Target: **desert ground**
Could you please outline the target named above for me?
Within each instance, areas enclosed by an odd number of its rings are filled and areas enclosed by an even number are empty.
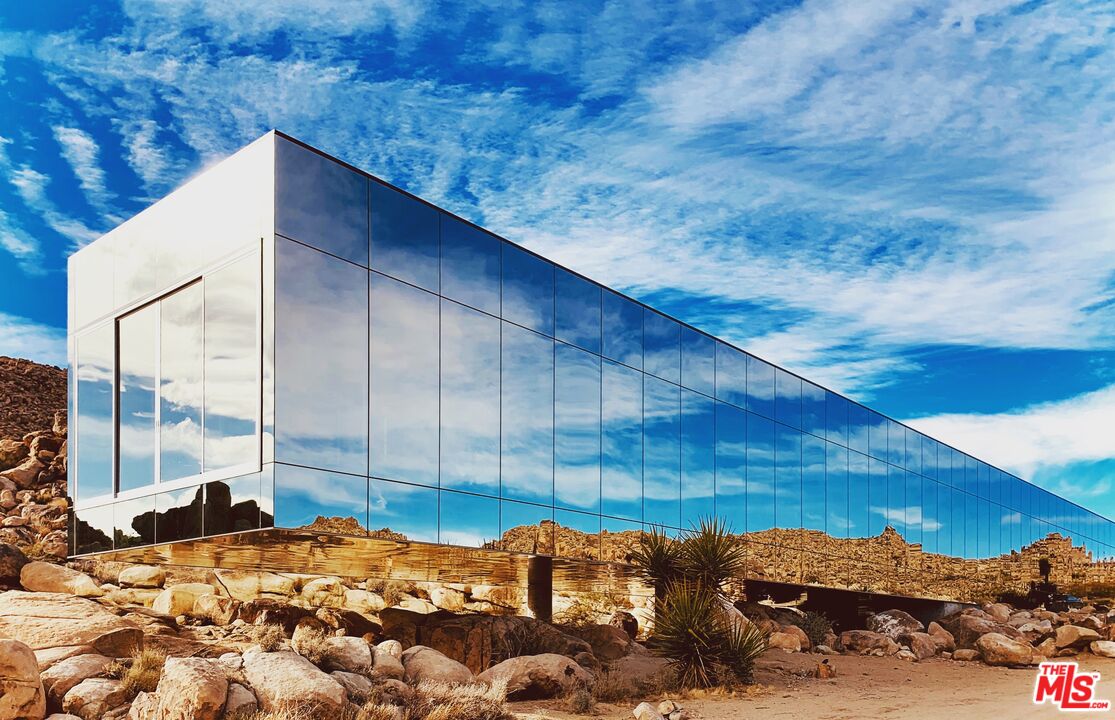
[[[837,678],[819,681],[808,676],[821,656],[809,654],[788,654],[780,650],[770,650],[758,662],[755,686],[732,697],[695,694],[674,699],[701,720],[740,720],[758,718],[765,720],[906,720],[963,720],[989,718],[1016,720],[1062,717],[1115,717],[1115,711],[1067,714],[1049,705],[1035,706],[1031,701],[1037,669],[1009,669],[933,658],[914,664],[887,657],[841,655],[828,658],[837,671]],[[1115,660],[1083,654],[1076,658],[1083,669],[1101,672],[1099,699],[1115,700]],[[513,709],[522,720],[567,719],[581,717],[564,712],[559,702],[513,704]],[[595,716],[609,720],[632,717],[632,705],[598,704]]]

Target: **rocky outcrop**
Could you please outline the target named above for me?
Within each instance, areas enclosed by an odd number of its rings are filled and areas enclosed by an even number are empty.
[[[407,682],[416,683],[426,680],[432,680],[450,683],[461,684],[470,682],[474,674],[464,665],[429,647],[418,645],[407,649],[402,653],[401,660],[404,667],[404,675]]]
[[[131,622],[116,615],[97,602],[59,593],[39,593],[10,591],[0,594],[0,635],[19,640],[37,651],[49,648],[80,646],[90,646],[102,654],[114,657],[131,655],[143,642],[142,631]]]
[[[83,597],[99,597],[104,594],[96,582],[86,574],[78,572],[67,567],[47,562],[36,561],[25,564],[20,573],[20,583],[24,589],[32,592],[61,593]]]
[[[953,635],[957,649],[975,649],[977,640],[980,636],[990,633],[998,633],[1014,640],[1024,640],[1022,634],[1015,628],[1009,625],[997,622],[984,612],[974,609],[968,609],[942,619],[939,623]]]
[[[334,679],[304,658],[292,652],[247,652],[243,658],[243,673],[253,688],[261,709],[270,712],[288,712],[296,710],[303,713],[308,720],[336,720],[344,709],[347,698],[343,687]]]
[[[102,720],[108,712],[125,704],[127,700],[126,691],[119,679],[91,678],[80,682],[66,694],[63,704],[63,711],[86,720]]]
[[[103,676],[113,660],[97,653],[76,655],[57,662],[41,673],[41,679],[51,708],[60,710],[65,696],[73,687],[87,679]]]
[[[867,621],[867,630],[882,634],[896,641],[903,635],[916,632],[924,632],[925,626],[905,611],[893,609],[870,616]]]
[[[841,633],[840,642],[845,649],[860,654],[892,655],[897,653],[901,647],[889,637],[880,633],[864,630],[852,630]]]
[[[156,693],[158,697],[157,720],[219,720],[225,704],[229,684],[227,672],[216,661],[199,658],[171,658],[166,660]]]
[[[981,636],[976,643],[981,656],[986,664],[1000,666],[1027,666],[1033,664],[1033,648],[1027,643],[1015,640],[998,633],[989,633]]]
[[[0,639],[0,718],[15,720],[39,720],[44,717],[46,710],[46,698],[43,685],[40,679],[37,662],[30,647],[16,640]]]
[[[494,666],[478,676],[479,680],[490,683],[501,681],[507,682],[508,699],[517,700],[551,698],[565,695],[569,690],[578,685],[586,687],[592,683],[593,676],[571,659],[561,655],[550,654],[522,656],[506,660]]]

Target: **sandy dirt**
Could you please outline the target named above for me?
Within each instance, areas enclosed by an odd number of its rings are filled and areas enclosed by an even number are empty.
[[[913,664],[889,658],[836,656],[829,659],[839,675],[830,681],[805,677],[822,657],[810,654],[789,654],[776,650],[767,652],[759,662],[756,673],[757,685],[734,697],[689,696],[678,699],[679,704],[703,720],[738,720],[757,718],[764,720],[869,720],[874,718],[924,720],[962,720],[988,718],[1003,720],[1046,718],[1115,718],[1115,711],[1064,713],[1049,705],[1037,706],[1031,703],[1037,669],[1009,669],[935,659]],[[1098,658],[1087,654],[1078,658],[1081,668],[1102,673],[1098,698],[1115,702],[1115,660]],[[547,703],[515,703],[512,708],[522,720],[565,719],[580,717],[565,712],[562,703],[555,701]],[[613,720],[632,717],[633,704],[618,706],[598,704],[595,717]]]

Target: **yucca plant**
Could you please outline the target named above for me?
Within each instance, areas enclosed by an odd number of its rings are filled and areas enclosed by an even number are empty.
[[[727,581],[742,574],[745,567],[745,547],[732,532],[729,523],[719,518],[700,518],[698,527],[684,532],[680,543],[679,560],[683,576],[704,586],[719,591]]]
[[[647,580],[651,583],[655,590],[656,604],[661,604],[665,596],[668,586],[683,577],[682,543],[669,536],[659,526],[651,526],[650,530],[640,536],[639,546],[631,553],[630,560]]]
[[[754,623],[733,623],[729,621],[725,631],[725,640],[721,658],[723,666],[731,672],[733,680],[744,684],[753,682],[754,661],[767,649],[769,636]]]

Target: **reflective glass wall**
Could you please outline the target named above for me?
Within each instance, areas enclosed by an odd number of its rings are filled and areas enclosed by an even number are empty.
[[[1097,558],[1111,558],[1112,523],[847,399],[671,319],[432,207],[295,144],[279,144],[276,208],[276,524],[291,527],[314,526],[414,540],[610,559],[622,558],[623,539],[652,524],[675,533],[710,515],[724,516],[748,544],[752,573],[772,579],[897,592],[915,575],[945,579],[972,569],[952,562],[1012,556],[1056,531]],[[918,594],[952,592],[929,582]],[[1012,572],[1005,559],[995,573]]]

